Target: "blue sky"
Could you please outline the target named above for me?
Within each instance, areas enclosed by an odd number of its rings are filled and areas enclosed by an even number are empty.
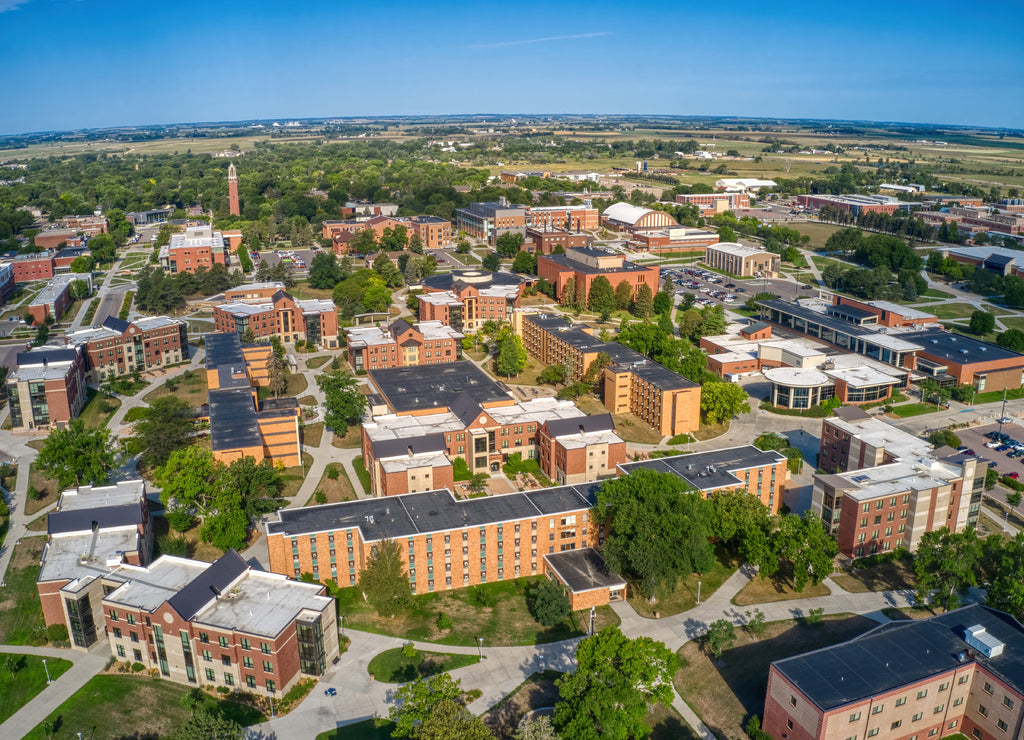
[[[453,2],[448,0],[297,2],[66,0],[0,0],[0,133],[180,122],[341,116],[466,113],[615,113],[832,118],[1024,127],[1024,2],[991,0],[976,4],[863,0],[853,3],[637,1],[633,2]]]

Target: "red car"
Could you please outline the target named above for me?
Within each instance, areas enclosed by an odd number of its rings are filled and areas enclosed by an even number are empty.
[[[1015,480],[1019,478],[1019,473],[1015,471],[1008,474],[1008,477]]]

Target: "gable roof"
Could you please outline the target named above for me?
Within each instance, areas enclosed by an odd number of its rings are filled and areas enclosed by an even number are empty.
[[[221,595],[234,581],[248,570],[249,566],[233,548],[219,558],[166,602],[184,619],[190,621],[212,600]]]

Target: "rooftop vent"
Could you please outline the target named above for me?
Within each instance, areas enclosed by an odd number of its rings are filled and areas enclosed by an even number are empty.
[[[1004,643],[988,633],[984,626],[977,624],[966,629],[964,640],[969,646],[988,658],[992,658],[997,657],[1003,653]]]

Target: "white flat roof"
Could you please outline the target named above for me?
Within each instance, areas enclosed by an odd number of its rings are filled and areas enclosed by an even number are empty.
[[[765,250],[751,247],[731,242],[720,242],[706,247],[707,251],[718,251],[735,256],[742,257],[765,254],[770,254]]]
[[[898,383],[899,379],[870,367],[866,366],[859,367],[828,369],[824,370],[825,374],[831,378],[840,380],[855,388],[859,388]]]
[[[113,485],[100,487],[88,486],[82,486],[77,489],[69,489],[62,492],[58,507],[59,511],[69,511],[138,503],[145,495],[145,481],[141,479],[120,481]]]
[[[41,566],[37,581],[48,581],[66,579],[73,580],[89,577],[107,576],[119,567],[122,561],[120,553],[138,551],[140,535],[135,524],[123,527],[102,529],[94,536],[92,532],[52,535],[44,549]],[[107,561],[115,563],[108,566]]]
[[[386,473],[404,472],[413,469],[425,467],[441,467],[450,465],[450,462],[444,454],[438,453],[429,453],[431,454],[415,455],[413,456],[403,455],[393,458],[389,458],[380,460],[381,466]]]
[[[895,313],[909,319],[931,319],[936,322],[938,317],[927,312],[882,300],[866,301],[867,305]]]
[[[815,387],[824,385],[829,383],[829,378],[819,370],[806,368],[777,367],[779,368],[767,368],[762,371],[765,378],[774,383],[787,386],[802,387]]]

